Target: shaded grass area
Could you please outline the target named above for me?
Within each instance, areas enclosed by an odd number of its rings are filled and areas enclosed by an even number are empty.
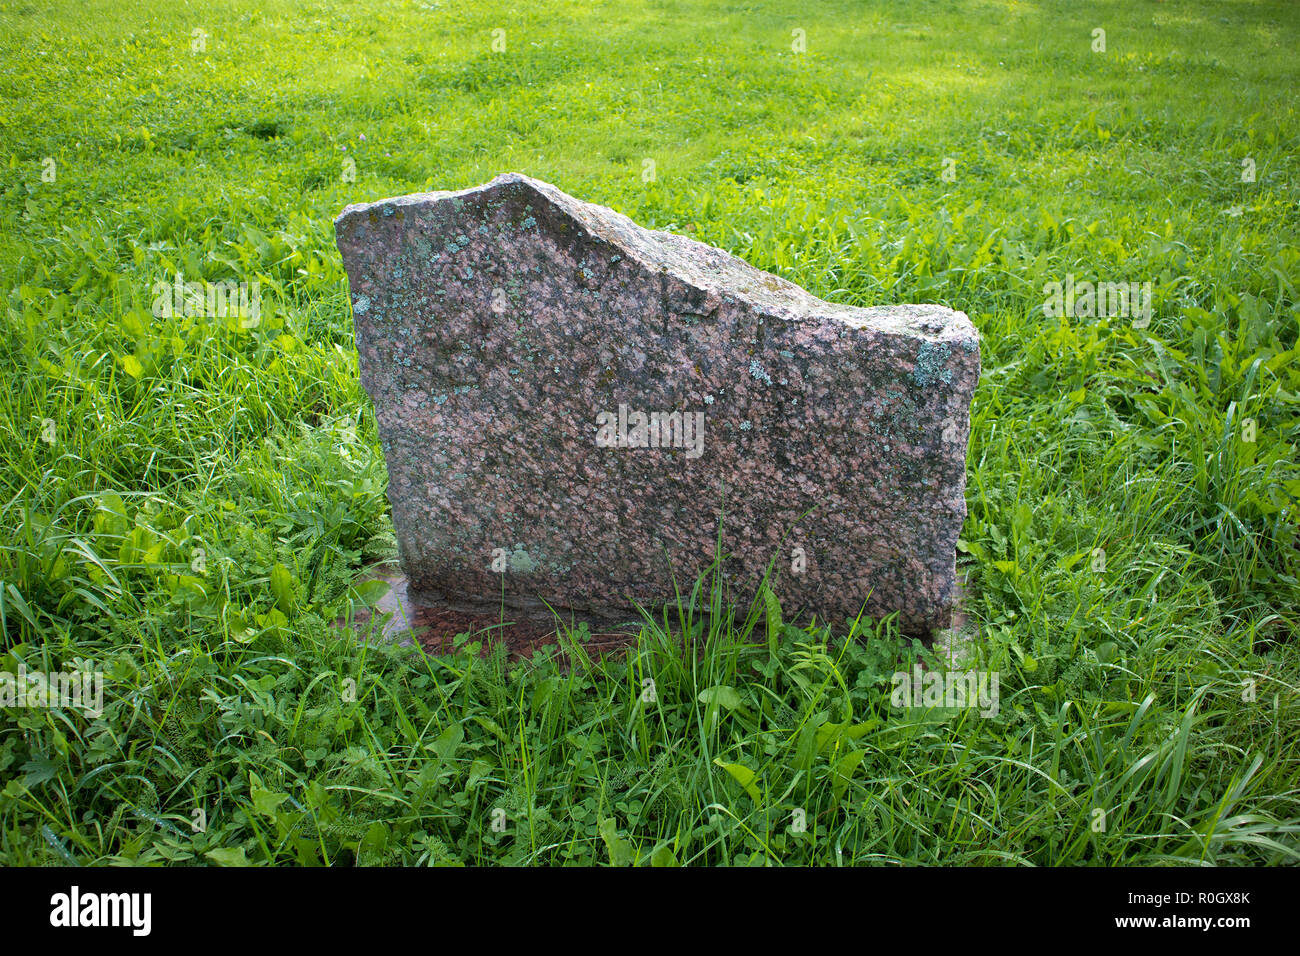
[[[1286,3],[823,3],[798,11],[770,3],[551,4],[543,8],[363,1],[266,5],[0,5],[0,251],[5,309],[0,400],[0,670],[96,668],[105,672],[104,714],[7,707],[0,722],[0,856],[5,862],[428,863],[1279,863],[1297,859],[1297,404],[1297,10]],[[374,419],[358,384],[348,299],[330,222],[345,203],[482,182],[507,169],[528,173],[635,218],[719,245],[828,299],[859,304],[933,300],[967,311],[981,331],[984,372],[972,411],[967,520],[960,544],[981,637],[975,667],[1001,675],[998,713],[892,707],[891,676],[926,655],[884,622],[784,622],[773,605],[734,609],[706,575],[698,593],[715,615],[653,609],[636,649],[587,660],[580,630],[567,636],[576,666],[545,656],[513,664],[474,645],[436,660],[337,634],[330,622],[371,599],[357,573],[393,549]],[[155,282],[185,279],[261,282],[263,321],[153,315]],[[1153,318],[1044,315],[1044,285],[1077,280],[1153,283]]]

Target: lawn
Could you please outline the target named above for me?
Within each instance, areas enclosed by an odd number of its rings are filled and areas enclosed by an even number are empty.
[[[485,2],[7,2],[0,4],[0,268],[5,310],[0,356],[0,672],[102,672],[103,711],[15,706],[0,710],[0,864],[851,864],[1116,865],[1293,864],[1300,859],[1300,352],[1300,111],[1300,7],[1288,2],[678,1],[490,5]],[[703,568],[698,602],[650,611],[635,647],[589,654],[581,628],[563,634],[565,650],[512,661],[474,634],[451,656],[426,656],[334,622],[375,599],[365,569],[395,554],[382,453],[358,374],[349,299],[331,221],[347,203],[479,184],[504,171],[524,172],[655,227],[716,244],[829,300],[864,305],[931,300],[967,312],[982,334],[983,375],[972,407],[966,522],[958,548],[974,635],[965,666],[1000,675],[997,710],[892,706],[892,674],[945,663],[886,621],[785,621],[775,603],[734,608]],[[156,314],[157,285],[178,280],[260,283],[259,321]],[[1150,317],[1052,307],[1052,283],[1150,283]]]

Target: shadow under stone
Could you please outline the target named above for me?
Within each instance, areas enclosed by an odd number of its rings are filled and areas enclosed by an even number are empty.
[[[377,620],[382,639],[403,646],[419,645],[430,655],[449,655],[458,652],[458,637],[465,635],[461,643],[480,641],[482,655],[495,645],[505,645],[508,660],[528,658],[539,648],[558,645],[561,627],[572,635],[585,623],[586,633],[580,644],[588,653],[610,651],[634,645],[641,631],[641,621],[616,622],[573,613],[549,612],[541,602],[534,608],[512,607],[504,604],[468,603],[411,591],[408,580],[397,564],[377,565],[359,581],[376,580],[389,584],[389,591],[371,608],[357,608],[350,619],[338,619],[339,628],[351,625],[361,631]],[[957,578],[958,597],[953,606],[951,627],[918,636],[953,667],[965,662],[975,653],[979,627],[967,615],[967,576],[959,571]],[[755,640],[763,640],[761,621],[754,629]],[[708,616],[697,612],[697,619]]]

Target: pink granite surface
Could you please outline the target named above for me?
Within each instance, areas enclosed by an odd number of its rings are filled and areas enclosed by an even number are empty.
[[[538,180],[510,173],[472,190],[421,194],[345,208],[335,225],[350,284],[363,385],[373,400],[390,478],[389,495],[404,568],[415,591],[457,600],[625,619],[636,601],[649,608],[674,600],[674,580],[685,593],[721,542],[733,597],[747,603],[769,563],[788,619],[800,611],[840,625],[863,609],[874,617],[896,610],[910,632],[946,626],[955,590],[955,542],[962,524],[970,401],[980,372],[978,333],[964,314],[931,304],[860,308],[831,304],[711,246],[642,227],[609,209],[579,201]],[[636,427],[635,411],[661,415],[659,440]],[[702,443],[667,415],[677,412],[682,426],[702,420]],[[791,569],[796,547],[807,557],[801,574]],[[627,407],[623,432],[637,448],[620,442],[620,406]]]

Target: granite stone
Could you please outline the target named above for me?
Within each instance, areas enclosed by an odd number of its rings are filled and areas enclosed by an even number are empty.
[[[350,284],[362,383],[375,406],[401,560],[414,592],[458,601],[607,619],[676,601],[720,549],[731,598],[747,606],[767,570],[786,613],[833,623],[896,612],[910,633],[947,626],[955,593],[955,544],[966,513],[964,490],[970,402],[980,371],[979,335],[965,314],[935,305],[850,306],[828,303],[719,249],[673,234],[646,229],[608,208],[580,201],[536,179],[509,173],[479,187],[348,206],[336,220],[336,236]]]

